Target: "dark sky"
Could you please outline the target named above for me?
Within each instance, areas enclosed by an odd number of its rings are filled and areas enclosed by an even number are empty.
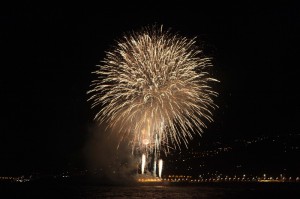
[[[219,135],[228,138],[265,134],[281,134],[299,132],[299,58],[297,39],[299,38],[300,22],[299,6],[291,3],[264,5],[251,3],[240,5],[227,2],[223,4],[187,4],[162,5],[154,3],[136,4],[87,5],[79,4],[62,5],[30,4],[2,6],[0,17],[0,46],[1,50],[0,71],[1,112],[0,129],[0,173],[6,173],[63,168],[74,165],[84,165],[82,155],[88,135],[89,128],[93,125],[92,118],[95,112],[90,110],[90,104],[86,102],[87,98],[86,92],[93,77],[90,73],[104,56],[104,51],[109,49],[110,45],[125,32],[137,29],[144,25],[162,24],[187,37],[196,37],[203,42],[206,53],[214,58],[213,75],[222,82],[214,87],[221,94],[216,101],[220,108],[215,113],[215,123],[210,125],[204,134]]]

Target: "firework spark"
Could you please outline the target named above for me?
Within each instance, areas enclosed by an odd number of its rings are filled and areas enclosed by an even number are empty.
[[[141,169],[141,173],[144,174],[146,163],[146,158],[145,154],[142,154],[142,160]]]
[[[97,79],[92,82],[90,91],[88,93],[92,102],[92,107],[99,107],[100,111],[96,114],[95,119],[101,123],[106,121],[111,128],[117,129],[120,134],[120,140],[128,138],[134,149],[146,149],[151,151],[163,149],[168,150],[168,146],[179,147],[183,143],[187,146],[189,140],[191,140],[195,134],[201,134],[206,126],[205,121],[213,122],[211,110],[216,107],[212,98],[218,94],[214,91],[208,83],[218,81],[211,77],[207,69],[212,66],[210,58],[204,56],[202,49],[196,46],[195,39],[188,39],[173,33],[160,27],[155,27],[145,28],[138,32],[134,32],[125,36],[119,40],[111,51],[106,52],[106,57],[102,63],[94,73],[97,75]]]
[[[161,158],[158,163],[159,169],[159,176],[161,179],[162,174],[163,164],[163,162]]]

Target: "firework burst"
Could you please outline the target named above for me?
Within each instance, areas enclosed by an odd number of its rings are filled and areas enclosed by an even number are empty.
[[[209,83],[217,80],[210,77],[207,69],[212,66],[210,58],[204,56],[202,49],[198,48],[195,43],[195,39],[188,39],[165,30],[161,27],[155,27],[145,28],[138,32],[134,32],[124,36],[121,40],[118,41],[111,51],[106,52],[106,57],[102,63],[94,73],[97,75],[97,79],[92,82],[91,89],[87,92],[90,96],[89,100],[92,101],[92,107],[98,107],[100,111],[96,114],[95,119],[101,123],[108,122],[109,126],[119,132],[121,140],[128,140],[132,145],[133,149],[142,149],[153,150],[155,145],[157,150],[163,149],[167,150],[169,146],[179,147],[183,143],[187,146],[189,140],[196,134],[201,134],[206,126],[204,122],[213,121],[211,110],[216,107],[212,98],[218,94],[213,91]]]

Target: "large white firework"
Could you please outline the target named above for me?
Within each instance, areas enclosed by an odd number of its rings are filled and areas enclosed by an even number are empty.
[[[158,27],[153,26],[144,28],[140,31],[131,33],[122,37],[110,51],[106,52],[105,58],[94,72],[98,78],[92,82],[91,88],[88,92],[92,103],[92,107],[98,107],[99,111],[94,118],[101,123],[105,122],[120,134],[120,139],[131,143],[134,149],[160,150],[161,148],[166,149],[170,146],[179,147],[184,143],[187,147],[189,139],[191,140],[195,134],[201,134],[206,126],[204,122],[213,120],[211,110],[216,107],[212,98],[218,94],[212,90],[210,83],[218,80],[210,77],[208,70],[211,66],[211,59],[205,56],[202,50],[196,44],[195,39],[190,39],[172,33],[168,30],[164,30],[162,26]]]

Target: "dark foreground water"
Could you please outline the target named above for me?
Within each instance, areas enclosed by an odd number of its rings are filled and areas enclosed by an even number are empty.
[[[259,184],[234,184],[212,185],[207,185],[203,184],[192,186],[100,186],[64,185],[22,184],[12,184],[0,185],[0,198],[7,199],[14,198],[12,199],[25,198],[38,198],[43,199],[54,198],[52,199],[61,198],[87,199],[110,198],[134,198],[138,199],[141,198],[146,199],[163,198],[167,199],[176,198],[189,198],[212,199],[235,198],[251,198],[255,199],[262,198],[266,199],[269,198],[300,198],[300,184],[283,184],[279,183],[271,184],[257,183]]]

